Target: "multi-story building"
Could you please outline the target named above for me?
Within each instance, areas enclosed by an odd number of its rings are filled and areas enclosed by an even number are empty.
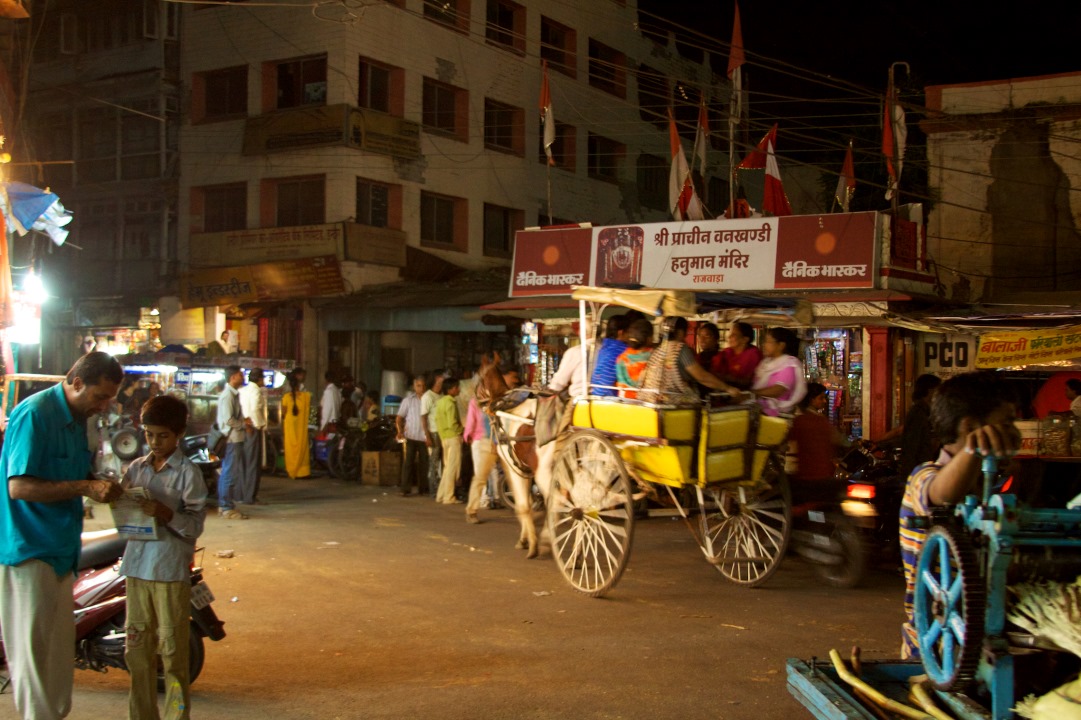
[[[344,7],[188,6],[183,17],[182,71],[185,87],[178,225],[181,255],[190,261],[184,304],[208,304],[237,290],[239,299],[264,301],[259,346],[270,355],[296,356],[309,367],[364,366],[369,381],[378,380],[378,366],[411,372],[441,366],[446,355],[445,333],[492,331],[462,311],[505,294],[515,230],[547,223],[640,221],[667,217],[669,160],[666,109],[672,100],[690,135],[701,92],[715,100],[723,91],[707,57],[691,60],[636,31],[636,3],[601,0],[574,5],[543,0],[397,0],[350,11]],[[538,104],[543,61],[547,61],[556,130],[551,167],[542,149]],[[446,276],[448,270],[466,270],[469,283],[420,283]],[[231,269],[256,267],[245,295],[246,278]],[[311,299],[312,288],[339,299]],[[314,265],[326,283],[313,284]],[[718,204],[727,190],[714,185]],[[413,293],[400,292],[413,279]]]
[[[177,157],[180,99],[179,8],[176,4],[150,1],[115,0],[87,3],[76,0],[41,0],[30,5],[31,19],[21,26],[20,47],[30,48],[28,82],[14,84],[25,96],[25,110],[10,146],[16,161],[8,174],[57,193],[76,218],[66,245],[55,249],[44,237],[19,241],[36,243],[26,257],[39,266],[52,299],[45,308],[42,358],[52,371],[64,370],[77,354],[83,335],[95,335],[103,347],[110,343],[119,350],[148,339],[147,313],[178,272],[177,221]]]
[[[1081,72],[1056,75],[927,87],[928,118],[924,125],[928,139],[929,181],[941,196],[928,220],[928,247],[948,296],[961,301],[1004,301],[1022,292],[1052,293],[1077,290],[1081,278],[1081,197],[1076,189],[1081,183],[1081,158],[1076,149],[1081,136]]]

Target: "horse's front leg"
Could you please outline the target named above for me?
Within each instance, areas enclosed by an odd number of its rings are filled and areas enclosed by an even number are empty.
[[[520,526],[520,534],[515,547],[519,549],[527,549],[527,557],[535,557],[537,544],[535,527],[533,523],[531,507],[531,493],[532,479],[524,476],[510,463],[504,463],[515,504],[515,510]]]

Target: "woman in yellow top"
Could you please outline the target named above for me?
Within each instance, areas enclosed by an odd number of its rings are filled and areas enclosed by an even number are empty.
[[[298,366],[288,375],[289,391],[282,396],[282,421],[285,465],[285,469],[290,478],[301,479],[310,477],[310,450],[308,426],[311,403],[311,394],[303,389],[303,383],[307,372]]]

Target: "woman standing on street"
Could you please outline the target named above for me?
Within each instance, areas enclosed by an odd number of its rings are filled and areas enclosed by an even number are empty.
[[[302,388],[307,373],[303,368],[297,367],[288,375],[289,391],[282,396],[282,417],[285,469],[290,478],[301,479],[310,477],[310,447],[308,433],[308,425],[311,402],[311,394]]]

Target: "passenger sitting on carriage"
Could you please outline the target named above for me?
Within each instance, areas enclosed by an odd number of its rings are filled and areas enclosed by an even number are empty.
[[[641,318],[632,322],[625,335],[625,340],[628,347],[619,356],[616,361],[616,384],[620,397],[633,399],[637,397],[636,388],[640,387],[640,380],[653,349],[653,331],[652,324],[647,320]]]
[[[792,413],[798,404],[806,394],[806,385],[803,366],[798,358],[799,348],[799,340],[794,331],[785,328],[775,327],[767,330],[762,349],[764,360],[756,366],[755,379],[749,394],[758,400],[764,414],[771,416]],[[734,393],[740,393],[738,389],[725,387]]]
[[[639,399],[657,403],[674,404],[697,403],[700,399],[696,383],[718,390],[725,390],[727,385],[699,365],[691,348],[685,341],[689,321],[681,317],[668,317],[664,323],[666,337],[652,353],[642,377]]]
[[[613,396],[617,395],[616,384],[616,360],[629,347],[625,341],[625,335],[632,318],[630,313],[612,316],[607,322],[604,339],[596,354],[593,371],[590,381],[590,391],[593,396]]]

